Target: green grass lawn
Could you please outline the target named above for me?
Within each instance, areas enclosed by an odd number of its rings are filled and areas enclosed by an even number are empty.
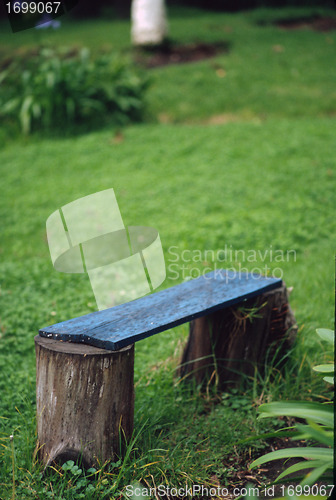
[[[335,32],[323,33],[308,30],[290,31],[255,24],[259,16],[271,16],[268,10],[233,15],[177,9],[170,12],[171,36],[178,42],[226,40],[231,46],[228,53],[197,63],[151,69],[152,85],[148,92],[148,123],[125,128],[117,142],[114,129],[105,129],[73,138],[8,137],[5,132],[0,154],[2,193],[0,200],[1,221],[0,264],[1,285],[0,364],[0,499],[27,498],[120,498],[129,483],[183,485],[218,480],[221,485],[240,484],[235,474],[240,460],[250,463],[248,449],[236,443],[260,429],[254,407],[264,400],[284,398],[317,399],[327,393],[322,382],[309,369],[325,357],[314,332],[317,327],[334,328],[334,260],[336,237],[335,206],[335,121],[336,103],[335,76],[332,68],[336,39]],[[266,264],[294,288],[290,299],[299,325],[298,340],[285,373],[276,375],[273,382],[257,380],[229,397],[211,393],[207,396],[178,382],[174,374],[188,333],[185,325],[137,343],[135,372],[136,392],[135,433],[140,434],[128,461],[104,466],[93,478],[77,477],[74,471],[51,472],[42,477],[33,457],[35,442],[35,370],[34,337],[40,327],[96,310],[94,299],[87,277],[57,273],[52,267],[45,232],[45,220],[56,209],[72,200],[113,186],[125,224],[157,227],[164,249],[168,276],[161,288],[172,286],[184,278],[196,276],[205,266],[262,268]],[[87,45],[95,51],[106,45],[117,51],[129,52],[129,23],[106,20],[75,22],[64,18],[62,29],[48,34],[29,31],[13,35],[3,22],[0,32],[1,51],[11,53],[42,41],[54,44]],[[182,251],[228,250],[272,250],[293,251],[284,262],[258,258],[257,262],[236,261],[182,262]],[[175,266],[172,248],[181,257]]]

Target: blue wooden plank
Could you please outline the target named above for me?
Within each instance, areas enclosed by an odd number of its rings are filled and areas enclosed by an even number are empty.
[[[137,341],[220,309],[228,307],[265,292],[281,286],[281,279],[263,277],[258,275],[240,273],[240,275],[234,272],[221,269],[148,296],[104,310],[95,312],[50,326],[40,329],[39,334],[44,337],[85,344],[111,350],[118,350]]]

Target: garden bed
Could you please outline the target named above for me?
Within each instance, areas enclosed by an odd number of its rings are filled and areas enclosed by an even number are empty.
[[[285,29],[304,29],[308,28],[313,30],[326,32],[329,31],[336,30],[336,17],[321,17],[317,16],[312,18],[308,17],[278,20],[275,24],[279,27]]]
[[[157,47],[149,48],[140,50],[138,49],[135,56],[135,61],[140,64],[148,68],[163,66],[173,64],[189,63],[211,58],[219,54],[228,52],[228,44],[224,42],[218,42],[216,43],[195,43],[183,45],[179,45],[169,44]]]

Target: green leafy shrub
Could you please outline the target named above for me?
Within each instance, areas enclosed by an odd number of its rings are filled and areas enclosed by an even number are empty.
[[[58,51],[48,48],[41,48],[26,61],[14,62],[0,73],[0,117],[18,122],[23,133],[27,134],[35,130],[58,130],[93,127],[108,121],[118,125],[141,120],[144,109],[144,97],[148,82],[147,78],[125,59],[105,54],[92,58],[88,49]]]
[[[308,459],[297,463],[289,467],[277,477],[276,482],[290,474],[297,473],[309,469],[309,473],[302,477],[295,478],[301,480],[301,485],[312,485],[318,480],[327,479],[331,481],[333,477],[334,417],[334,409],[332,403],[284,401],[267,403],[260,406],[258,410],[260,414],[259,418],[276,417],[284,416],[304,419],[306,423],[298,423],[293,427],[282,431],[292,431],[291,438],[297,440],[309,440],[314,446],[297,447],[277,450],[260,457],[251,464],[250,468],[256,467],[273,460],[297,457]],[[317,332],[321,339],[328,342],[334,350],[334,331],[319,328]],[[314,370],[324,373],[334,374],[334,365],[330,363],[316,366]],[[334,377],[324,377],[328,383],[334,383]],[[278,435],[274,432],[273,437]]]

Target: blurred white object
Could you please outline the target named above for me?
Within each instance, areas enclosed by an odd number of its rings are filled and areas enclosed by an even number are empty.
[[[35,27],[37,29],[46,29],[50,27],[54,29],[58,29],[61,25],[61,22],[57,20],[54,20],[50,15],[46,14],[43,15],[43,16],[38,22]]]
[[[131,15],[132,25],[131,32],[132,42],[136,45],[154,45],[162,43],[168,32],[168,26],[166,14],[165,1],[163,0],[132,0]]]

